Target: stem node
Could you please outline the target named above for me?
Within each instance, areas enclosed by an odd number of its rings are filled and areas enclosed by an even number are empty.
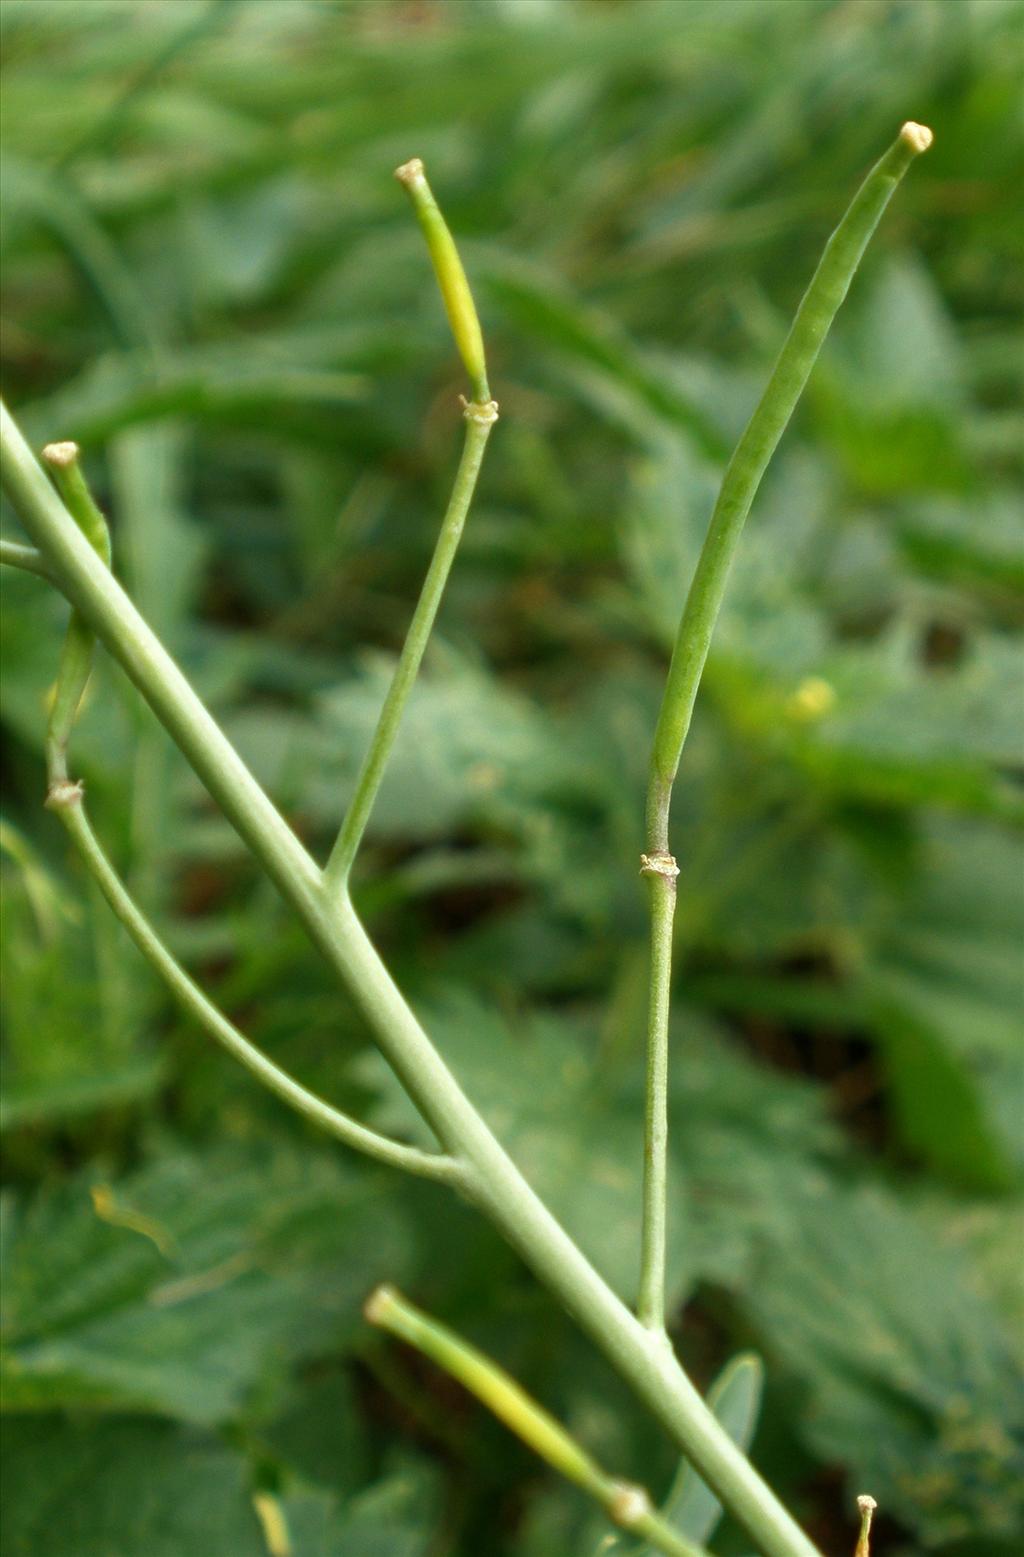
[[[80,780],[61,779],[51,783],[43,803],[46,808],[55,811],[66,811],[80,804],[84,794],[84,783]]]

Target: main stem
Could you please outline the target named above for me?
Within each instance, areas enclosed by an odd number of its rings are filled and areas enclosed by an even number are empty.
[[[416,680],[466,520],[491,429],[497,417],[497,407],[491,403],[465,407],[466,431],[463,451],[450,498],[428,572],[346,816],[324,872],[325,887],[337,896],[343,893],[385,771],[408,698]]]
[[[663,1342],[648,1331],[611,1290],[531,1188],[462,1091],[390,977],[345,894],[329,896],[316,867],[138,612],[89,544],[42,473],[7,410],[0,405],[0,443],[4,483],[26,529],[61,588],[138,687],[218,803],[304,923],[309,935],[357,1001],[382,1051],[442,1143],[467,1168],[467,1193],[615,1366],[746,1530],[763,1557],[820,1557],[815,1548],[715,1418]]]

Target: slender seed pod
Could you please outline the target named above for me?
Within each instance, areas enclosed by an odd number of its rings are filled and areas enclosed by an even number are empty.
[[[367,1300],[363,1311],[368,1321],[400,1338],[433,1361],[484,1403],[507,1427],[552,1468],[597,1500],[613,1523],[643,1538],[668,1557],[707,1557],[706,1553],[674,1531],[654,1509],[644,1488],[608,1475],[552,1416],[497,1364],[443,1325],[413,1306],[393,1286],[379,1286]]]
[[[395,175],[408,192],[427,243],[453,335],[471,383],[474,402],[486,406],[490,399],[482,332],[467,278],[453,238],[426,179],[423,162],[418,158],[414,158],[395,170]]]
[[[868,174],[828,242],[774,366],[767,385],[728,463],[680,622],[654,740],[647,812],[647,852],[668,852],[667,818],[671,789],[738,541],[763,475],[798,402],[839,307],[844,300],[867,245],[898,184],[916,158],[932,145],[932,131],[925,126],[907,121],[891,146]]]

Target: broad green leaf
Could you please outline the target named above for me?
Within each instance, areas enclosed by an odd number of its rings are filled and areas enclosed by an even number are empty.
[[[16,863],[5,863],[0,898],[0,950],[3,962],[3,1085],[0,1100],[0,1127],[5,1131],[34,1127],[52,1128],[106,1109],[140,1103],[157,1092],[166,1073],[163,1060],[148,1040],[146,1031],[152,1010],[152,990],[103,902],[48,868],[25,838],[8,829],[7,838]]]
[[[438,1490],[436,1473],[426,1461],[411,1459],[388,1467],[382,1479],[340,1503],[337,1498],[295,1489],[279,1501],[292,1548],[291,1557],[428,1557],[436,1548]]]
[[[342,1343],[361,1331],[360,1304],[374,1281],[401,1268],[403,1243],[399,1229],[372,1182],[313,1145],[297,1150],[268,1145],[262,1150],[219,1149],[206,1155],[171,1155],[114,1184],[99,1180],[95,1170],[26,1203],[11,1202],[13,1230],[6,1266],[4,1325],[5,1403],[12,1410],[65,1406],[151,1410],[199,1423],[215,1423],[247,1404],[257,1387],[274,1384],[289,1362]]]
[[[6,1557],[155,1557],[195,1557],[198,1552],[236,1557],[270,1557],[252,1501],[250,1471],[244,1460],[211,1435],[144,1418],[40,1417],[4,1417],[2,1429],[5,1489],[3,1546]]]
[[[1024,847],[1020,839],[979,824],[936,827],[928,832],[915,875],[904,890],[894,892],[872,936],[860,983],[871,1021],[882,1041],[895,1102],[907,1143],[940,1170],[968,1185],[1002,1188],[1024,1171],[1024,1143],[1020,1126],[1024,1111],[1024,1067],[1021,1062],[1021,1034],[1024,1021],[1024,970],[1020,953],[1024,937]]]
[[[140,1417],[64,1417],[48,1414],[3,1418],[4,1506],[4,1551],[7,1557],[204,1557],[382,1557],[425,1557],[432,1542],[437,1502],[434,1471],[417,1460],[390,1468],[381,1480],[344,1498],[289,1481],[283,1493],[260,1489],[256,1469],[238,1452],[207,1432]]]
[[[792,1232],[762,1253],[755,1278],[740,1300],[759,1331],[766,1354],[798,1381],[805,1405],[798,1419],[799,1431],[818,1455],[845,1468],[851,1496],[867,1487],[889,1513],[915,1531],[925,1547],[982,1538],[1013,1540],[1024,1518],[1024,1379],[993,1307],[980,1296],[964,1259],[886,1191],[868,1188],[844,1190],[834,1183],[790,1206]]]

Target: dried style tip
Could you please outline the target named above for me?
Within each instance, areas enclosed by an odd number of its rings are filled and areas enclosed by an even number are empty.
[[[59,469],[66,469],[78,460],[80,453],[80,447],[74,442],[69,440],[53,442],[45,446],[42,451],[42,458],[50,466]]]
[[[410,160],[395,169],[394,176],[399,182],[408,185],[424,177],[424,165],[422,160],[417,157]]]
[[[365,1319],[371,1324],[380,1326],[385,1323],[391,1309],[396,1290],[385,1283],[373,1290],[364,1303],[363,1312]]]
[[[870,1557],[870,1532],[873,1515],[878,1506],[876,1500],[869,1495],[864,1494],[857,1497],[857,1505],[861,1518],[861,1529],[854,1557]]]
[[[901,128],[900,135],[901,139],[916,153],[922,153],[928,150],[933,143],[934,137],[932,130],[927,126],[908,120]]]

